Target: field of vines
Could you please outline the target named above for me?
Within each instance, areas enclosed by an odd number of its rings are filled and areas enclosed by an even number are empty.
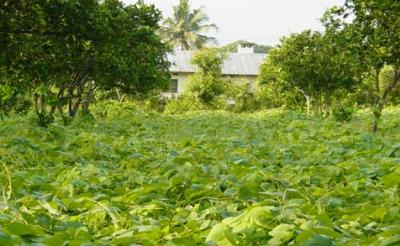
[[[374,135],[369,131],[368,122],[372,117],[366,112],[359,112],[351,122],[340,123],[330,119],[321,120],[290,111],[270,111],[252,114],[237,114],[222,112],[200,112],[182,115],[138,114],[117,111],[91,118],[78,118],[67,126],[55,122],[46,129],[37,127],[31,116],[15,116],[0,122],[0,245],[217,245],[224,246],[247,245],[369,245],[385,246],[400,244],[400,109],[390,109],[385,114],[379,134]]]

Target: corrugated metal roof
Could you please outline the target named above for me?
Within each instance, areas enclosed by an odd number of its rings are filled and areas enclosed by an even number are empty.
[[[259,73],[259,68],[266,58],[266,54],[251,54],[233,53],[229,53],[222,67],[222,73],[225,75],[252,75],[257,76]],[[177,50],[172,54],[168,54],[168,59],[171,64],[170,72],[175,73],[192,73],[196,72],[197,68],[189,63],[195,51],[185,51]]]

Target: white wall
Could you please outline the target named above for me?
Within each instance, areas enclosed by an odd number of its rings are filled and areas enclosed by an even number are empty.
[[[182,94],[184,92],[187,82],[187,80],[190,74],[176,74],[172,75],[171,79],[175,79],[178,80],[178,93],[176,94]]]

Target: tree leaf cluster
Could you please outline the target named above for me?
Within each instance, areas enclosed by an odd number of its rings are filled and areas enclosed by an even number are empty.
[[[75,116],[79,108],[88,113],[90,104],[94,101],[96,92],[100,90],[119,89],[123,94],[135,95],[139,94],[144,95],[155,90],[164,89],[168,84],[169,76],[168,69],[169,65],[164,54],[169,50],[157,34],[161,13],[152,5],[137,3],[133,5],[125,5],[118,0],[99,1],[95,0],[49,1],[6,1],[1,2],[1,14],[0,28],[1,35],[0,50],[0,67],[1,85],[7,85],[32,96],[36,111],[38,115],[53,115],[56,110],[63,116],[65,112],[70,116]]]
[[[358,95],[364,106],[370,106],[374,119],[372,130],[377,131],[383,109],[390,102],[396,102],[393,96],[398,89],[400,79],[399,64],[400,38],[398,17],[400,12],[400,6],[398,1],[388,0],[383,1],[367,0],[347,0],[343,6],[336,6],[326,12],[321,20],[325,28],[323,33],[308,30],[283,38],[280,45],[271,52],[261,70],[260,79],[260,84],[280,92],[271,102],[284,105],[294,99],[293,92],[304,96],[308,115],[313,105],[321,116],[325,110],[329,116],[332,99],[338,101],[339,106],[343,104],[349,94],[359,91]],[[390,68],[394,72],[389,74],[385,71]],[[324,103],[326,107],[324,111],[321,107]]]

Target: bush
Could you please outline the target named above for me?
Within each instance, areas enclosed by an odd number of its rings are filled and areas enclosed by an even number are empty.
[[[259,104],[256,98],[255,94],[252,90],[251,85],[248,81],[242,81],[238,83],[230,82],[226,84],[224,93],[226,98],[225,102],[229,111],[238,112],[251,112],[255,111],[259,109]]]
[[[196,86],[198,89],[188,91],[174,100],[173,98],[168,104],[164,112],[170,114],[201,110],[224,110],[238,113],[243,112],[253,112],[259,109],[259,104],[255,95],[250,87],[250,83],[246,81],[240,83],[236,83],[222,79],[218,85],[219,86],[218,91],[221,91],[216,95],[211,92],[216,90],[212,89],[208,92],[203,94],[201,88],[212,88],[210,87],[201,87],[206,84],[204,80],[195,84],[192,83],[191,86]],[[207,98],[207,100],[203,100],[198,96],[203,95],[209,95],[212,94],[212,98]]]
[[[97,101],[91,108],[91,112],[95,115],[102,117],[107,117],[119,116],[124,115],[128,117],[135,113],[140,113],[138,112],[147,113],[164,112],[165,108],[169,101],[169,99],[163,96],[159,95],[157,96],[152,96],[146,99],[135,99],[127,98],[122,102],[117,100],[105,99]]]
[[[333,115],[334,119],[341,122],[350,121],[352,120],[354,112],[355,112],[354,108],[350,106],[345,106],[341,105],[333,109]]]
[[[170,99],[167,98],[161,95],[155,95],[145,99],[133,99],[132,102],[133,106],[134,104],[135,111],[146,112],[163,112]]]
[[[305,103],[304,97],[292,90],[290,90],[283,85],[270,83],[268,84],[258,85],[257,89],[256,98],[259,108],[263,109],[282,108],[280,109],[295,110],[302,111]]]
[[[202,103],[203,104],[211,104],[214,99],[224,93],[224,83],[223,79],[214,77],[210,75],[204,75],[196,74],[189,77],[188,87],[185,93],[192,95],[193,99]]]
[[[7,85],[0,85],[0,114],[5,115],[9,113],[25,114],[28,112],[32,105],[31,101],[29,97],[19,92],[13,90],[13,88]]]
[[[180,96],[169,101],[169,102],[166,106],[164,112],[168,114],[178,114],[192,111],[203,110],[207,109],[208,107],[200,102],[194,99],[192,96],[188,95],[182,95]]]
[[[218,97],[224,93],[224,87],[225,81],[222,77],[222,72],[221,67],[225,58],[225,54],[221,52],[217,49],[206,48],[196,52],[191,60],[191,64],[197,67],[198,71],[193,75],[189,77],[188,82],[188,86],[185,93],[192,96],[194,100],[198,101],[202,104],[211,104]]]

